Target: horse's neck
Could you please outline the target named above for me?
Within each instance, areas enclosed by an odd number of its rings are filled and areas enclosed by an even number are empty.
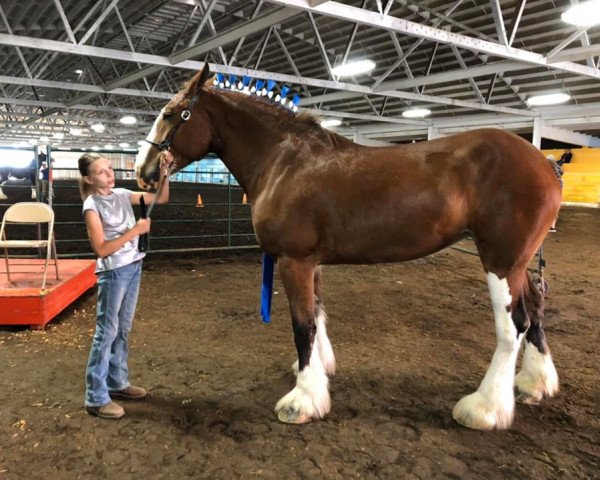
[[[280,140],[273,135],[273,119],[262,115],[251,115],[247,108],[239,107],[237,98],[221,93],[214,93],[207,104],[207,108],[216,138],[213,138],[212,150],[218,155],[240,184],[252,197],[258,195],[261,187],[261,178],[264,178],[266,170],[273,158],[277,156]]]

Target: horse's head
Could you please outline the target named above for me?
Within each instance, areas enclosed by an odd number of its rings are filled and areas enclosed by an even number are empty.
[[[163,151],[170,151],[174,159],[174,171],[179,170],[196,160],[200,159],[207,153],[210,141],[210,125],[208,117],[201,105],[202,90],[211,73],[207,62],[202,71],[197,73],[185,87],[173,97],[169,103],[163,108],[146,139],[147,144],[141,146],[137,156],[135,164],[137,180],[140,187],[146,190],[152,187],[156,187],[159,179],[159,170],[160,156]]]

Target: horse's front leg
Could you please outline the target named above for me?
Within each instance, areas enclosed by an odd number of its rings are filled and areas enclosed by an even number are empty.
[[[331,376],[335,374],[336,366],[336,362],[333,350],[327,334],[326,326],[327,322],[327,316],[323,302],[322,275],[322,266],[315,267],[314,276],[315,310],[316,334],[315,341],[312,346],[318,349],[320,357],[327,375]],[[293,373],[297,376],[299,372],[299,362],[297,359],[292,366]]]
[[[308,422],[314,418],[321,418],[330,411],[330,398],[328,388],[328,378],[316,344],[316,337],[314,281],[315,264],[307,260],[284,257],[278,259],[279,271],[286,290],[290,307],[295,342],[298,355],[299,372],[296,379],[296,386],[278,402],[275,408],[279,418],[282,422],[299,424]]]

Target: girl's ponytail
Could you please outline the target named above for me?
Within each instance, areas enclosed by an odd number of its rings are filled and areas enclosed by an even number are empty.
[[[85,181],[83,177],[89,175],[89,169],[91,164],[102,157],[101,155],[94,153],[85,153],[79,158],[78,162],[78,166],[81,177],[79,180],[79,187],[80,193],[82,200],[85,200],[88,196],[92,194],[93,190],[93,186]]]

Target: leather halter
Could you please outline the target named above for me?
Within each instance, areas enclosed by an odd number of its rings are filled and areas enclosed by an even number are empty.
[[[146,139],[144,140],[161,151],[166,151],[170,150],[174,136],[179,127],[184,123],[188,121],[191,116],[191,112],[197,100],[197,96],[195,94],[190,100],[186,109],[181,112],[181,120],[171,132],[167,138],[161,142],[156,142]]]

